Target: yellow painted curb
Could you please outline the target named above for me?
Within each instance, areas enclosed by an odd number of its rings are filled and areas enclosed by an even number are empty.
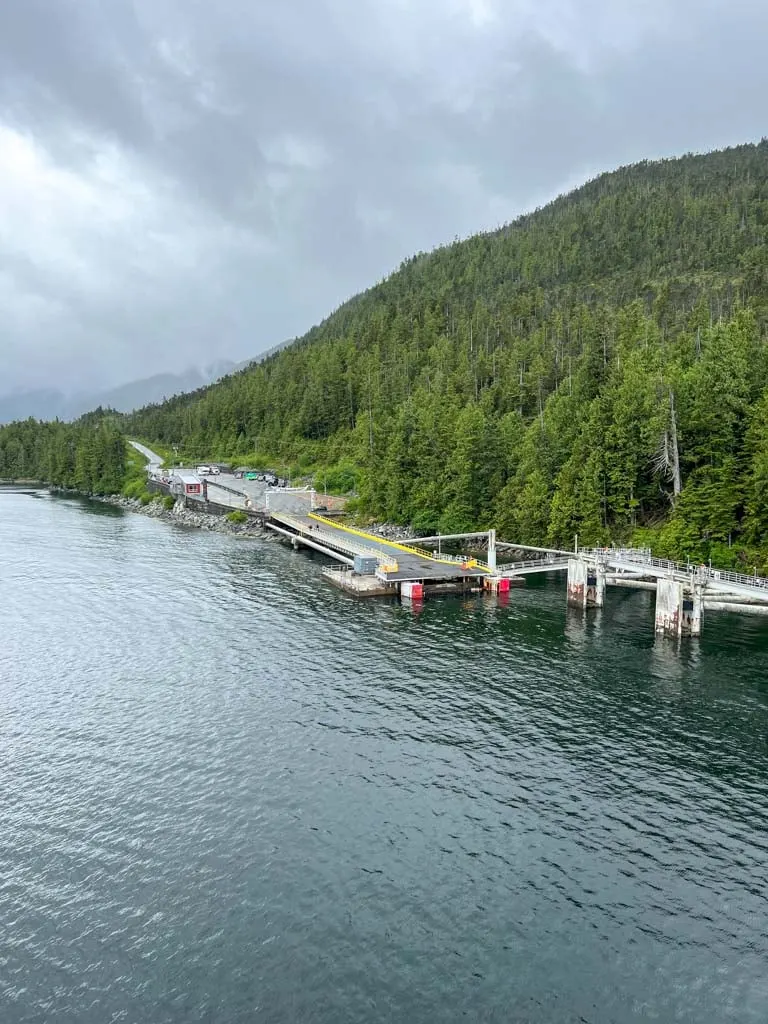
[[[373,542],[400,550],[442,564],[447,564],[455,566],[460,563],[446,559],[435,557],[432,553],[420,548],[401,544],[342,524],[310,511],[309,517],[332,527]],[[479,568],[490,573],[490,570],[478,564],[476,559],[468,560],[467,568]]]

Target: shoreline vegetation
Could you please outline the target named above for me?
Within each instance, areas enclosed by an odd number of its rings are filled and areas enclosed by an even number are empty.
[[[40,480],[20,479],[16,480],[0,480],[0,488],[11,490],[46,490],[53,494],[94,501],[150,518],[164,521],[172,525],[198,529],[244,538],[275,540],[276,536],[251,517],[241,518],[230,513],[215,513],[187,508],[182,502],[169,503],[159,494],[147,501],[122,494],[103,494],[87,493],[75,488],[59,487]]]
[[[0,476],[40,478],[85,492],[149,500],[143,463],[126,451],[126,435],[193,465],[199,459],[273,467],[280,477],[313,479],[318,490],[353,495],[348,511],[374,521],[398,524],[416,536],[496,529],[499,535],[522,544],[560,548],[625,544],[651,548],[656,556],[768,575],[768,138],[757,144],[619,168],[503,227],[409,258],[390,276],[345,303],[307,334],[267,358],[206,388],[124,415],[101,408],[71,424],[28,421],[0,427]]]
[[[94,501],[174,525],[210,531],[237,537],[280,542],[281,538],[252,517],[243,518],[236,513],[216,513],[188,508],[181,502],[167,503],[167,497],[156,494],[147,501],[120,493],[109,495],[86,493],[74,488],[56,487],[43,481],[31,480],[0,480],[0,487],[11,489],[24,489],[47,490],[51,493]],[[397,523],[366,523],[366,529],[386,539],[402,541],[413,536],[408,529]]]
[[[237,537],[265,540],[275,540],[275,535],[261,525],[258,521],[248,517],[246,522],[231,518],[231,514],[215,513],[187,508],[182,502],[176,502],[170,507],[166,506],[163,500],[152,500],[147,502],[120,494],[108,495],[85,495],[70,491],[69,492],[107,505],[179,526],[215,532]]]

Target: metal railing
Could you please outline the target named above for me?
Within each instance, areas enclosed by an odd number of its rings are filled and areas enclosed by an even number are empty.
[[[697,565],[653,557],[648,549],[583,549],[581,553],[591,558],[613,562],[619,561],[642,567],[659,569],[668,574],[682,576],[694,582],[729,584],[736,586],[768,592],[768,579],[755,575],[749,575],[726,570],[721,570],[703,565]]]
[[[344,575],[353,573],[353,567],[341,564],[336,564],[322,567],[320,575],[327,576]]]
[[[595,558],[601,555],[619,557],[617,556],[638,557],[646,560],[652,558],[652,552],[650,548],[646,547],[641,548],[625,547],[612,547],[608,548],[584,548],[579,550],[579,554],[587,553]]]
[[[490,572],[491,570],[487,562],[477,558],[459,555],[454,555],[446,553],[433,553],[428,555],[432,561],[444,562],[461,565],[463,567],[468,569],[475,568],[480,568]]]
[[[216,481],[211,480],[206,477],[208,488],[216,488],[232,494],[242,499],[248,498],[250,496],[245,492]]]
[[[313,511],[309,516],[312,520],[320,522],[331,527],[335,530],[354,535],[381,545],[387,548],[391,548],[435,562],[440,562],[465,565],[469,567],[468,562],[473,562],[472,568],[477,567],[490,571],[487,564],[477,559],[469,559],[465,557],[434,553],[422,548],[377,537],[369,533],[324,517]]]
[[[567,567],[568,562],[568,558],[564,556],[549,556],[545,558],[528,560],[501,564],[497,566],[496,572],[500,574],[519,572],[523,572],[527,569],[548,568],[554,569]]]
[[[375,549],[366,547],[346,537],[341,544],[339,538],[325,533],[316,535],[308,529],[306,524],[298,518],[287,512],[271,510],[271,518],[290,526],[297,534],[319,541],[331,547],[341,548],[345,551],[368,558],[375,558],[379,561],[386,560],[390,557]]]

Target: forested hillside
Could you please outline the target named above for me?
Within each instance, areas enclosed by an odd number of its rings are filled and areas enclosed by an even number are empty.
[[[145,409],[126,420],[126,429],[150,441],[181,445],[185,454],[318,470],[333,484],[357,488],[362,510],[430,533],[496,525],[506,538],[566,546],[577,532],[584,543],[644,536],[662,553],[733,560],[744,545],[768,551],[768,141],[711,154],[637,165],[609,173],[502,229],[410,258],[389,278],[350,301],[292,346],[212,387]]]
[[[146,409],[133,418],[129,428],[150,439],[183,445],[190,456],[208,454],[323,466],[356,478],[363,508],[376,516],[413,524],[419,531],[452,531],[495,524],[506,537],[567,545],[577,532],[585,543],[626,537],[643,524],[657,528],[656,544],[670,553],[701,557],[712,544],[768,544],[768,371],[765,341],[768,299],[768,141],[712,154],[636,165],[603,176],[495,233],[484,234],[408,260],[391,277],[350,301],[297,343],[256,367],[201,392]]]
[[[123,485],[126,469],[125,439],[113,417],[98,410],[72,425],[59,422],[43,423],[30,419],[0,428],[0,479],[43,481],[61,487],[74,488],[86,493],[109,494],[119,492]]]

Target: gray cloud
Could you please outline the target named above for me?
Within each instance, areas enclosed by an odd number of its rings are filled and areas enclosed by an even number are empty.
[[[10,0],[0,8],[0,391],[16,386],[99,385],[224,357],[245,358],[307,328],[349,295],[384,275],[411,252],[497,225],[600,170],[638,159],[756,139],[766,133],[762,105],[768,74],[761,50],[768,26],[768,13],[757,0],[654,0],[400,0],[295,0],[281,4],[254,4],[249,0]]]

